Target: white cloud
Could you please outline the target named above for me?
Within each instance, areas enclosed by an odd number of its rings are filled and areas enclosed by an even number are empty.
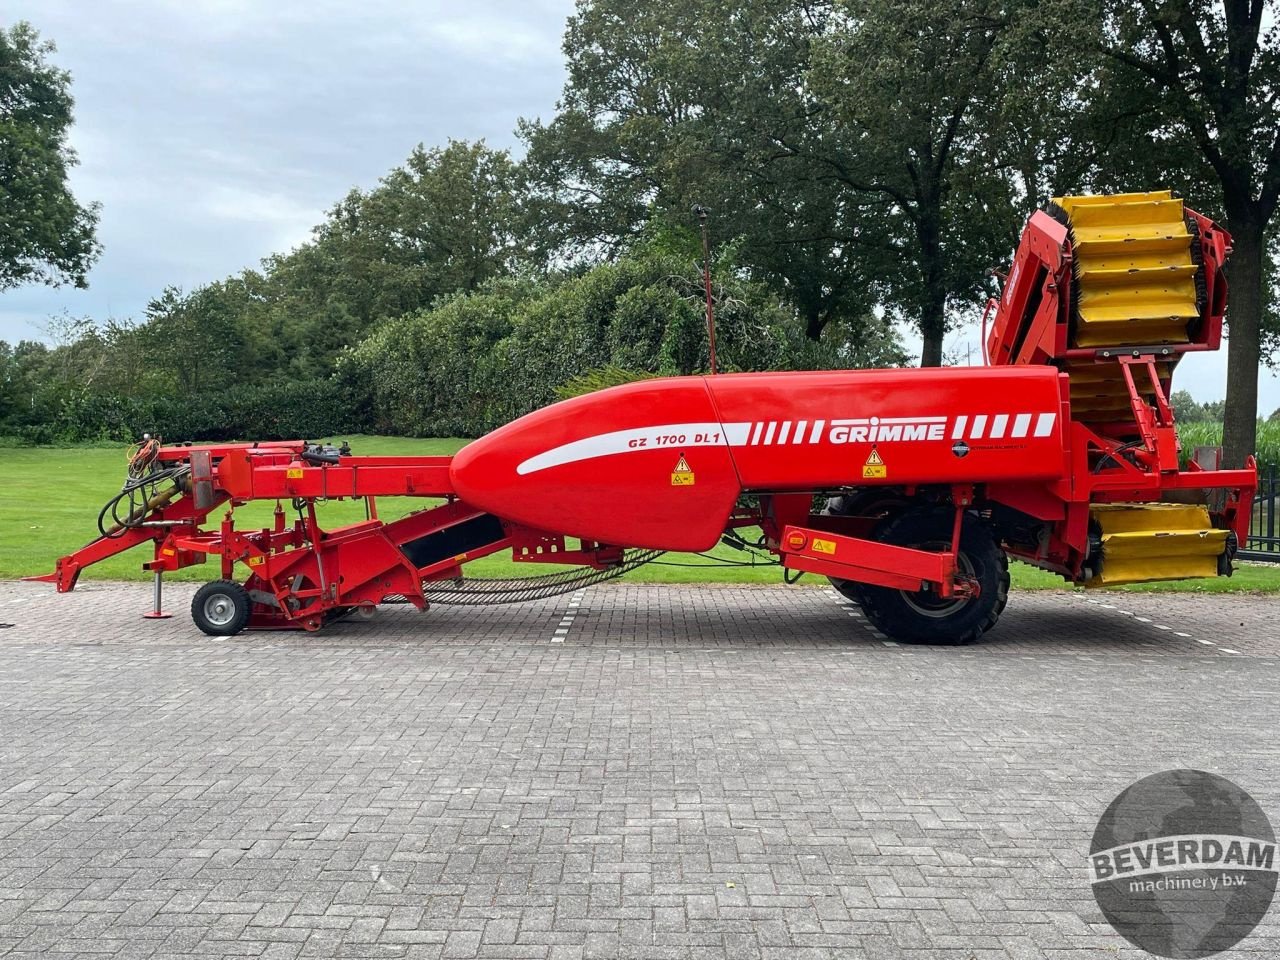
[[[71,141],[81,157],[71,182],[79,198],[101,201],[103,257],[91,273],[89,291],[28,287],[0,294],[0,339],[35,336],[44,317],[65,310],[99,317],[134,315],[168,283],[189,287],[226,276],[308,238],[311,227],[353,186],[371,186],[419,143],[441,145],[448,139],[485,139],[495,147],[516,147],[514,128],[518,117],[550,113],[564,83],[560,39],[573,0],[432,2],[310,0],[11,0],[5,12],[30,21],[59,47],[54,61],[72,72],[77,107]]]

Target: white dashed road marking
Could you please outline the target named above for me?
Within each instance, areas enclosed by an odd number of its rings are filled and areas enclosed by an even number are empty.
[[[1150,618],[1137,615],[1129,611],[1120,609],[1110,604],[1103,604],[1094,598],[1082,598],[1087,603],[1098,605],[1104,608],[1113,610],[1123,615],[1132,617],[1135,621],[1150,625],[1159,631],[1170,632],[1175,636],[1184,639],[1193,639],[1199,644],[1212,647],[1228,654],[1239,654],[1239,651],[1230,648],[1220,647],[1213,641],[1202,638],[1195,637],[1191,634],[1183,631],[1177,631],[1167,625],[1156,623]]]
[[[1203,638],[1198,638],[1187,632],[1174,630],[1171,626],[1154,622],[1153,618],[1139,615],[1129,610],[1124,610],[1095,598],[1087,597],[1079,597],[1084,602],[1129,617],[1135,622],[1147,625],[1156,630],[1184,639],[1195,640],[1198,644],[1209,646],[1228,654],[1239,654],[1239,651],[1219,646],[1214,642]],[[846,611],[847,615],[858,620],[862,627],[882,642],[885,646],[896,647],[901,645],[889,639],[864,619],[861,611],[856,604],[849,601],[835,589],[826,592]],[[1150,645],[1152,641],[1143,640],[1144,645]]]
[[[900,647],[898,643],[887,638],[887,636],[878,630],[869,622],[865,622],[863,614],[856,604],[850,602],[835,590],[828,590],[828,594],[845,610],[848,615],[862,621],[860,625],[875,637],[881,641],[884,646],[891,647]]]
[[[579,612],[583,596],[583,590],[572,595],[567,609],[551,638],[551,643],[563,643],[573,623],[575,616]]]

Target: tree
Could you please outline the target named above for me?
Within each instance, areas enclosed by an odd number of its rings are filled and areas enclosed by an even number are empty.
[[[6,433],[13,433],[33,419],[39,419],[37,395],[48,383],[46,372],[51,352],[46,344],[31,340],[22,340],[13,346],[0,340],[0,425]]]
[[[796,308],[805,336],[816,340],[831,322],[856,326],[869,316],[875,299],[872,251],[886,257],[889,242],[873,223],[881,198],[854,194],[838,175],[848,149],[841,127],[807,80],[815,43],[833,27],[835,0],[664,0],[638,8],[624,0],[596,0],[581,4],[566,33],[569,78],[557,117],[549,124],[523,123],[521,129],[530,146],[525,164],[536,197],[543,245],[555,255],[582,253],[614,258],[663,231],[674,237],[687,232],[693,202],[712,207],[714,235],[735,243],[737,265]]]
[[[892,255],[879,261],[875,274],[886,305],[918,327],[923,337],[922,366],[940,365],[949,309],[982,299],[988,269],[1008,256],[1021,218],[1012,182],[999,163],[997,125],[1006,89],[1017,80],[1005,41],[1020,5],[982,0],[880,0],[849,4],[846,24],[823,43],[814,80],[837,118],[855,137],[851,160],[831,159],[846,188],[879,199],[880,227],[892,241]]]
[[[1174,392],[1170,398],[1170,402],[1173,408],[1176,420],[1181,423],[1192,423],[1199,422],[1222,423],[1224,419],[1226,404],[1224,400],[1220,400],[1198,403],[1187,390],[1180,390]]]
[[[261,274],[247,273],[239,279],[247,311],[258,319],[248,326],[272,331],[282,362],[302,376],[315,376],[327,371],[338,350],[362,338],[377,322],[427,307],[439,297],[478,288],[484,281],[509,271],[516,257],[515,225],[519,198],[517,168],[505,151],[492,151],[483,144],[452,141],[446,147],[427,150],[419,144],[402,167],[394,168],[373,190],[352,190],[313,232],[313,239],[290,253],[267,258]]]
[[[1176,182],[1187,182],[1192,192],[1225,211],[1224,224],[1234,238],[1234,252],[1228,266],[1230,287],[1227,391],[1224,430],[1224,463],[1238,467],[1256,447],[1258,377],[1269,274],[1268,236],[1280,194],[1280,36],[1264,0],[1139,0],[1102,0],[1101,35],[1097,43],[1104,58],[1092,89],[1106,92],[1093,103],[1093,129],[1127,137],[1128,148],[1098,159],[1103,181],[1117,170],[1171,169]]]
[[[529,146],[525,167],[533,195],[531,240],[551,261],[578,256],[615,258],[657,234],[686,235],[693,202],[712,207],[715,236],[736,241],[736,264],[797,307],[806,335],[815,340],[833,319],[857,324],[872,304],[871,277],[860,273],[859,245],[880,242],[874,231],[864,230],[859,206],[841,191],[829,163],[813,161],[812,139],[839,139],[805,82],[814,40],[826,31],[835,5],[829,0],[668,0],[637,6],[624,0],[595,0],[581,5],[568,24],[564,43],[569,76],[557,116],[548,124],[523,121],[520,129]]]
[[[148,357],[156,366],[172,375],[176,389],[185,394],[216,389],[236,380],[243,360],[244,342],[234,316],[228,313],[218,301],[219,289],[215,286],[198,288],[185,297],[176,287],[169,287],[147,305],[144,341]]]
[[[87,286],[86,273],[99,254],[99,246],[94,236],[99,212],[96,204],[80,205],[68,187],[68,171],[78,160],[67,142],[67,131],[73,120],[69,73],[53,66],[46,58],[56,51],[52,42],[42,41],[30,24],[19,22],[6,30],[0,27],[0,290],[33,281],[54,285],[72,283],[79,288]]]
[[[1180,390],[1173,392],[1169,399],[1176,419],[1179,423],[1186,424],[1206,420],[1204,409],[1187,390]]]
[[[741,237],[739,264],[796,307],[812,339],[831,321],[858,322],[876,301],[923,331],[925,363],[938,363],[949,316],[989,293],[988,270],[1009,256],[1020,221],[1053,162],[1033,163],[1034,147],[1048,142],[1054,98],[1036,94],[1062,71],[1031,52],[1065,21],[1056,11],[1064,0],[1041,3],[982,0],[838,2],[834,0],[664,0],[639,7],[624,0],[594,0],[580,4],[565,36],[569,76],[558,116],[549,124],[524,123],[528,169],[564,245],[616,255],[647,221],[687,222],[691,200],[713,206],[719,235]]]

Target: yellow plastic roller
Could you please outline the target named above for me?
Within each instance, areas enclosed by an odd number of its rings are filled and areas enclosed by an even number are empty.
[[[1219,560],[1227,548],[1228,530],[1213,528],[1207,507],[1201,505],[1169,503],[1105,504],[1091,507],[1090,516],[1101,528],[1101,569],[1085,586],[1096,587],[1155,581],[1218,576]]]

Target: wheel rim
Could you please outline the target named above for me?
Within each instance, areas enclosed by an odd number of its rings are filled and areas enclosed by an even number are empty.
[[[225,627],[234,621],[236,614],[236,605],[232,597],[226,594],[214,594],[205,599],[203,610],[205,618],[210,624],[219,627]]]
[[[930,590],[916,591],[902,590],[901,594],[906,604],[919,615],[936,619],[944,619],[955,614],[971,601],[971,597],[942,598]],[[964,552],[957,554],[957,564],[958,572],[968,578],[976,579],[974,567],[968,556]],[[939,546],[938,544],[926,544],[916,549],[927,549]]]

